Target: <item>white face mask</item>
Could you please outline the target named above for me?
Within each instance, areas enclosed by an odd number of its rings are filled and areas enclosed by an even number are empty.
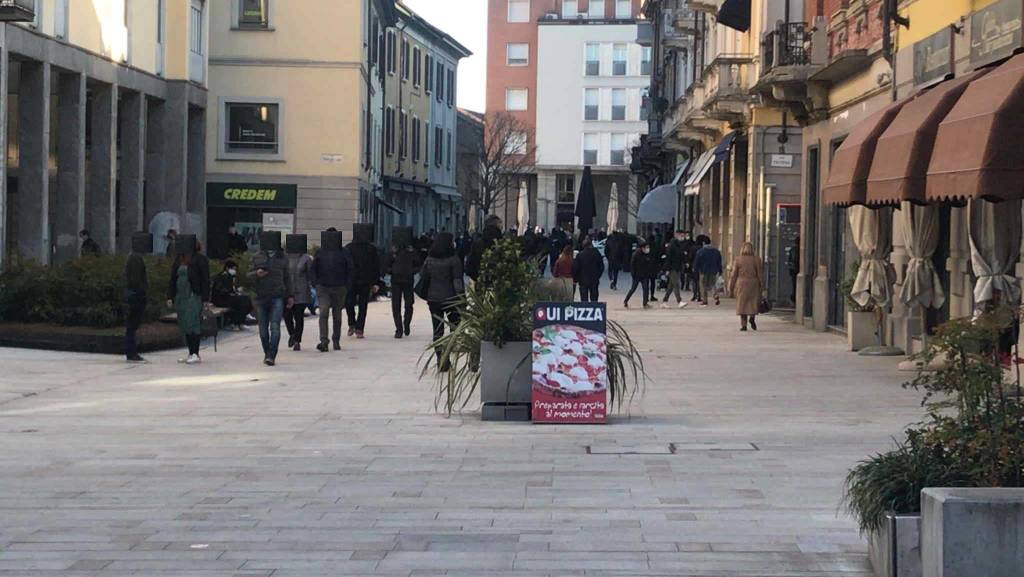
[[[237,272],[237,270],[235,269],[228,269],[227,271],[230,276],[236,276]]]

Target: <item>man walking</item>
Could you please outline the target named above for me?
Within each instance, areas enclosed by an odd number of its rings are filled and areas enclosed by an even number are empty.
[[[604,263],[600,253],[594,248],[591,236],[585,236],[582,242],[582,249],[575,259],[573,269],[573,276],[580,289],[580,302],[598,302],[600,281],[604,272]]]
[[[285,308],[293,305],[292,292],[288,272],[288,261],[281,247],[281,235],[279,231],[265,232],[260,233],[260,252],[252,259],[252,271],[247,274],[252,281],[255,295],[255,304],[265,365],[274,367],[278,352],[281,333],[280,327]]]
[[[89,230],[81,230],[79,236],[81,241],[80,256],[84,257],[87,256],[97,256],[101,254],[100,246],[91,237]]]
[[[352,287],[348,294],[346,307],[349,327],[348,335],[363,340],[370,297],[380,277],[380,257],[377,249],[372,243],[374,225],[362,223],[353,225],[353,241],[346,248],[350,255],[354,265]]]
[[[147,304],[148,282],[147,270],[143,255],[152,253],[153,245],[152,235],[147,233],[135,233],[132,238],[132,251],[127,260],[125,270],[125,303],[127,311],[126,317],[125,348],[126,360],[131,363],[141,363],[146,361],[138,354],[137,332],[142,322]]]
[[[689,304],[683,300],[681,293],[684,273],[686,254],[684,247],[685,233],[681,231],[677,231],[674,238],[669,242],[665,263],[665,267],[668,273],[668,282],[662,308],[669,308],[669,298],[674,293],[678,308],[683,309]]]
[[[412,245],[413,227],[395,227],[393,231],[394,248],[389,255],[384,269],[391,277],[391,293],[392,312],[395,329],[394,338],[400,339],[404,336],[409,336],[411,331],[411,323],[414,312],[414,280],[422,265],[419,253]],[[403,314],[403,300],[405,305]]]
[[[701,280],[702,300],[702,307],[708,306],[709,296],[713,294],[716,306],[720,306],[720,296],[717,291],[716,287],[719,277],[723,271],[722,255],[718,249],[710,241],[698,251],[695,260],[694,267]]]
[[[329,351],[328,338],[330,334],[334,350],[340,350],[340,344],[342,320],[342,311],[345,306],[348,292],[352,281],[353,264],[349,253],[343,246],[343,234],[332,227],[321,233],[321,247],[314,256],[313,279],[319,301],[319,343],[316,349],[325,353]],[[328,320],[333,320],[333,332],[328,332]]]

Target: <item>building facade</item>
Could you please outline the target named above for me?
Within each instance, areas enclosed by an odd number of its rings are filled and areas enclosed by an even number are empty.
[[[80,252],[79,231],[87,228],[104,253],[129,251],[132,233],[149,230],[157,236],[157,250],[163,249],[168,228],[203,235],[205,159],[203,135],[206,123],[209,2],[201,0],[167,0],[131,3],[126,0],[19,0],[0,7],[5,17],[16,11],[26,22],[0,24],[0,139],[7,151],[0,159],[0,267],[20,259],[46,264],[74,259]]]
[[[459,108],[457,124],[457,183],[460,196],[464,199],[477,199],[482,193],[482,181],[481,176],[484,151],[484,138],[485,130],[483,114]],[[464,225],[466,229],[479,229],[482,225],[479,212],[471,209],[470,202],[465,202],[466,213]]]

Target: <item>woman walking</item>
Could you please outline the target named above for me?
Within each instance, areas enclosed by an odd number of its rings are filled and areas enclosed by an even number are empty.
[[[458,324],[460,319],[456,299],[465,291],[462,263],[456,254],[453,235],[442,231],[435,239],[421,270],[421,282],[426,283],[428,307],[432,318],[434,343],[444,335],[445,319],[454,326]],[[440,348],[436,352],[440,370],[445,371],[449,369],[447,361],[442,362]]]
[[[562,249],[558,259],[553,263],[552,273],[556,284],[561,286],[562,298],[569,301],[574,300],[575,292],[575,287],[573,275],[574,260],[573,257],[573,249],[571,245],[566,245]]]
[[[196,253],[197,243],[195,237],[190,235],[180,235],[175,244],[175,260],[171,272],[168,290],[168,307],[173,307],[177,315],[178,326],[185,339],[188,350],[187,357],[179,359],[179,363],[192,365],[202,362],[199,353],[201,338],[201,317],[204,301],[210,289],[210,279],[208,265],[204,266],[206,259]]]
[[[757,331],[756,316],[759,311],[759,305],[764,285],[761,260],[754,253],[754,249],[751,243],[747,242],[742,245],[740,254],[733,262],[728,290],[735,297],[737,314],[741,320],[741,331],[748,331],[748,322],[751,329]]]
[[[313,259],[307,252],[307,235],[298,235],[288,234],[286,238],[286,247],[288,262],[288,278],[293,291],[293,306],[285,311],[284,316],[285,325],[289,335],[288,345],[295,351],[300,351],[304,327],[304,319],[306,310],[312,300],[313,266]]]
[[[625,298],[624,308],[629,308],[629,302],[638,287],[642,288],[643,308],[650,308],[650,281],[657,275],[658,264],[651,252],[651,247],[646,241],[641,240],[639,246],[632,256],[631,265],[632,285]]]

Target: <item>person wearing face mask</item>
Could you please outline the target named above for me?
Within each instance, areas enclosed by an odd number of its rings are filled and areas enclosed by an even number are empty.
[[[252,303],[250,297],[240,292],[237,286],[238,267],[236,262],[228,259],[225,263],[223,270],[214,279],[212,285],[212,301],[214,306],[228,309],[226,316],[226,327],[241,331],[244,327],[246,318],[252,311]]]
[[[651,296],[649,291],[650,285],[650,281],[657,273],[659,265],[652,254],[650,245],[642,239],[638,248],[632,257],[631,262],[632,285],[625,298],[624,304],[624,308],[629,308],[629,301],[639,286],[642,290],[643,308],[651,308],[649,303]]]

